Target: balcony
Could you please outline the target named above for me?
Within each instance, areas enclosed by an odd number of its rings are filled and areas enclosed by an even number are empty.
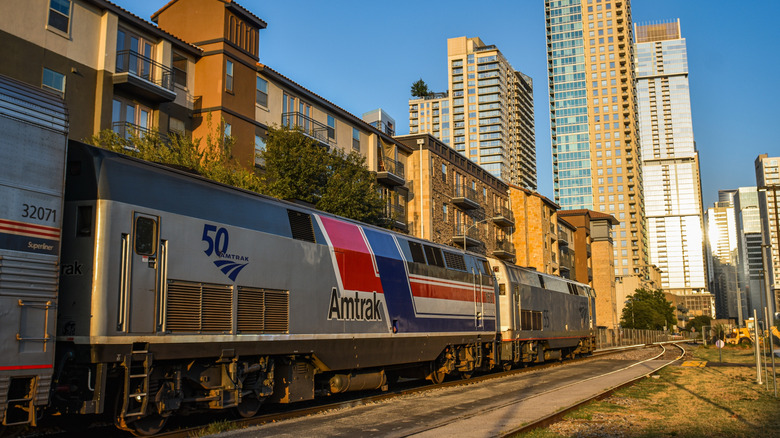
[[[510,227],[514,225],[514,220],[513,215],[511,210],[505,207],[501,206],[502,207],[496,207],[492,219],[495,224],[501,227]]]
[[[131,50],[117,51],[116,68],[113,78],[113,83],[116,87],[134,95],[140,96],[149,101],[158,103],[173,101],[176,97],[174,90],[173,70],[151,59]]]
[[[403,231],[407,231],[408,230],[406,209],[405,206],[394,204],[386,205],[384,209],[384,218],[389,224],[392,228],[399,229]]]
[[[165,134],[158,133],[158,131],[127,122],[120,122],[113,122],[111,126],[113,131],[122,139],[126,140],[130,140],[134,137],[142,138],[147,137],[157,137],[164,143],[168,143],[169,139]]]
[[[405,184],[404,167],[403,163],[384,157],[379,160],[377,175],[377,180],[381,183],[392,186],[399,186]]]
[[[298,112],[288,112],[281,115],[281,122],[283,126],[293,129],[299,129],[305,135],[317,141],[322,145],[329,148],[331,145],[335,145],[335,133],[332,132],[333,128],[331,128],[326,125]]]
[[[452,199],[452,203],[462,209],[467,210],[476,209],[480,207],[478,200],[478,196],[476,190],[468,187],[462,186],[455,186],[455,194]]]
[[[478,246],[482,244],[479,235],[479,231],[476,227],[464,224],[456,224],[453,239],[453,244],[460,247],[464,247],[465,242],[465,248]]]
[[[514,259],[515,255],[514,248],[512,244],[509,240],[496,240],[494,250],[493,248],[492,254],[493,256],[501,259],[506,260]]]

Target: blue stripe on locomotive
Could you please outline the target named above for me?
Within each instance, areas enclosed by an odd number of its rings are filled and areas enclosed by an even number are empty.
[[[482,327],[475,328],[475,323],[473,319],[460,319],[441,317],[418,317],[414,310],[413,299],[406,267],[406,261],[402,258],[392,234],[382,232],[366,227],[362,227],[371,247],[375,257],[381,280],[388,312],[392,324],[394,321],[399,333],[418,332],[472,332],[476,331],[495,332],[495,318],[484,318]]]

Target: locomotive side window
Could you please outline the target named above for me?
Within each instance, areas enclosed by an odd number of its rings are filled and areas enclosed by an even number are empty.
[[[441,250],[438,248],[433,247],[428,245],[424,245],[425,253],[428,260],[428,264],[433,266],[444,267],[444,261]]]
[[[155,253],[157,228],[155,220],[145,217],[139,217],[136,218],[135,229],[135,241],[134,246],[136,254],[141,255],[154,255]]]
[[[421,263],[426,264],[425,257],[423,251],[422,245],[419,243],[410,241],[408,242],[413,261],[416,263]]]

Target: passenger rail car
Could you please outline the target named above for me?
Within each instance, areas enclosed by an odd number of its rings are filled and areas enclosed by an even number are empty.
[[[55,350],[55,309],[57,297],[58,264],[63,201],[65,153],[67,145],[68,115],[61,98],[0,75],[0,203],[0,427],[17,424],[36,424],[36,407],[48,405]]]

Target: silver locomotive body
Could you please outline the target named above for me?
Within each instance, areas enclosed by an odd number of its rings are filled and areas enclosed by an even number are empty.
[[[283,403],[313,398],[316,390],[328,393],[385,385],[388,371],[440,376],[446,371],[470,372],[491,363],[481,353],[495,341],[496,323],[495,287],[486,259],[480,257],[212,182],[74,142],[69,151],[63,260],[62,293],[58,319],[60,385],[55,392],[56,408],[64,412],[103,413],[112,388],[119,387],[118,424],[139,433],[156,427],[152,419],[183,409],[236,407],[248,414],[267,397]],[[443,371],[429,369],[438,358]]]

